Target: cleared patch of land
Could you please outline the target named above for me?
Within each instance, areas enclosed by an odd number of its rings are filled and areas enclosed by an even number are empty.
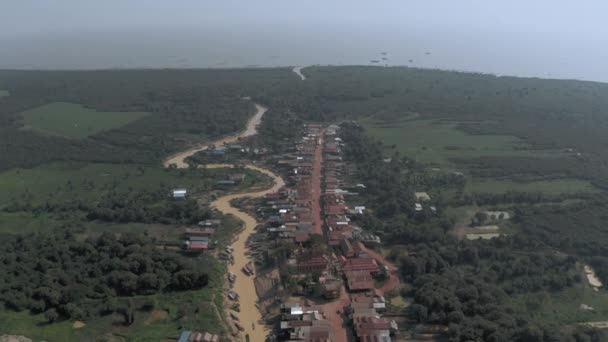
[[[541,192],[545,194],[551,195],[598,192],[601,191],[588,181],[570,178],[563,179],[557,179],[523,182],[508,180],[476,179],[472,182],[467,182],[468,192],[499,193],[514,192]]]
[[[526,313],[535,319],[548,322],[552,321],[564,324],[569,324],[596,321],[608,320],[608,293],[604,291],[595,292],[588,286],[581,285],[551,294],[544,292],[513,296],[512,303],[516,309]],[[593,310],[586,310],[580,307],[582,303],[593,308]]]
[[[3,97],[9,96],[10,95],[9,91],[5,90],[0,90],[0,98]]]
[[[540,156],[553,153],[551,152],[532,150],[530,146],[516,137],[500,135],[470,135],[459,129],[457,123],[431,120],[407,120],[413,116],[408,114],[405,118],[385,121],[379,121],[372,118],[365,119],[360,122],[366,129],[370,135],[382,141],[385,145],[390,146],[394,145],[396,150],[402,154],[416,159],[420,162],[430,163],[442,166],[450,166],[450,158],[473,158],[487,156]]]
[[[545,180],[525,182],[521,182],[508,180],[477,180],[471,184],[469,182],[469,191],[474,192],[503,193],[512,191],[515,192],[541,192],[548,195],[571,194],[578,193],[599,192],[600,190],[587,181],[583,180],[568,178],[563,179]]]
[[[79,104],[60,102],[54,102],[21,113],[24,120],[24,128],[31,129],[49,134],[78,139],[85,138],[99,132],[109,130],[120,127],[145,116],[149,114],[144,112],[102,112],[87,108]]]

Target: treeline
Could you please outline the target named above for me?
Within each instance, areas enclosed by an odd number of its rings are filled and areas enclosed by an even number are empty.
[[[5,237],[0,243],[0,262],[4,274],[0,279],[0,299],[6,307],[18,311],[27,309],[35,313],[44,313],[50,321],[62,318],[83,319],[94,316],[108,314],[121,309],[119,297],[154,294],[164,291],[177,291],[198,289],[207,285],[208,277],[204,269],[194,261],[181,257],[175,253],[158,250],[149,238],[139,235],[125,234],[118,238],[106,232],[97,238],[90,238],[82,241],[67,231],[62,233],[44,233],[25,236]]]
[[[516,210],[514,220],[518,223],[525,234],[541,241],[554,248],[567,253],[578,256],[592,263],[604,284],[608,284],[608,268],[604,267],[608,264],[608,233],[605,228],[606,218],[608,217],[607,200],[606,195],[595,195],[594,197],[580,203],[576,203],[566,206],[561,205],[532,207],[520,207]]]

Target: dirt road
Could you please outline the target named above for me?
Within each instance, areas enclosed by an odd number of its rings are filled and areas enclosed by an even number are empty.
[[[319,138],[320,143],[316,146],[314,156],[313,167],[311,175],[311,196],[312,204],[311,209],[313,217],[313,233],[323,236],[323,232],[322,227],[323,223],[320,204],[321,188],[321,173],[323,153],[323,149],[325,129],[322,129]]]
[[[168,167],[172,164],[175,164],[179,168],[187,168],[188,166],[184,159],[191,156],[198,152],[205,150],[211,145],[220,146],[224,144],[236,142],[241,138],[248,137],[257,134],[257,127],[260,123],[264,114],[265,114],[268,109],[262,105],[255,103],[256,113],[250,118],[244,130],[236,134],[230,135],[197,147],[193,147],[173,155],[166,159],[163,163],[164,167]]]
[[[302,81],[306,80],[306,76],[300,72],[303,67],[299,66],[293,68],[293,72],[297,74],[301,79]]]

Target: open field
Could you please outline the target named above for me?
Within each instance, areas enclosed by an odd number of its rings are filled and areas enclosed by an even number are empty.
[[[422,162],[435,164],[441,166],[450,166],[450,158],[473,158],[487,156],[541,156],[552,152],[532,150],[529,146],[516,137],[500,135],[469,135],[458,128],[456,123],[430,120],[418,120],[396,119],[388,121],[380,121],[367,118],[360,122],[370,135],[380,140],[387,146],[395,145],[395,149],[404,155]]]
[[[541,192],[547,195],[572,194],[579,193],[590,193],[599,192],[600,190],[592,185],[589,181],[570,178],[557,179],[523,182],[508,180],[476,179],[472,182],[467,182],[467,192],[488,193],[523,192]]]
[[[100,132],[120,127],[145,116],[149,114],[142,112],[99,112],[95,110],[87,108],[79,104],[60,102],[54,102],[21,113],[23,117],[25,128],[31,129],[49,134],[78,139],[84,138]]]
[[[217,333],[224,333],[223,326],[216,314],[215,306],[221,307],[223,299],[222,286],[223,275],[225,271],[223,266],[213,259],[207,257],[203,262],[208,263],[210,270],[209,277],[210,281],[209,285],[201,290],[176,293],[168,293],[156,295],[131,297],[134,303],[134,307],[138,308],[145,303],[154,303],[154,310],[137,310],[135,314],[135,321],[131,326],[120,325],[121,317],[111,315],[84,322],[85,326],[78,329],[72,327],[73,321],[63,321],[51,324],[47,324],[43,314],[33,315],[26,311],[16,312],[0,309],[0,331],[3,333],[21,335],[37,340],[58,341],[87,341],[94,337],[104,337],[106,341],[114,338],[118,340],[141,341],[158,341],[168,338],[176,338],[180,331],[180,327],[185,326],[193,330]]]
[[[608,319],[608,293],[604,291],[595,292],[585,284],[555,293],[532,293],[525,295],[512,296],[512,303],[517,310],[525,313],[535,320],[558,322],[564,324],[569,324],[593,321],[602,321]],[[581,309],[581,304],[585,304],[589,306],[593,307],[593,311]]]
[[[9,96],[10,93],[6,90],[0,90],[0,98],[4,97]]]
[[[19,234],[43,231],[46,230],[50,230],[61,226],[62,222],[51,215],[47,214],[34,215],[28,212],[20,212],[12,213],[0,212],[0,234]]]

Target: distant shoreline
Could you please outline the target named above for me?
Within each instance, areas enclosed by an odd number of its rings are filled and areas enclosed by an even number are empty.
[[[182,67],[173,67],[169,66],[165,67],[118,67],[96,68],[0,68],[0,72],[84,72],[107,71],[155,71],[170,70],[174,71],[201,70],[215,70],[219,71],[234,70],[272,70],[283,69],[293,73],[293,69],[299,66],[293,65],[259,66],[254,65],[247,66],[230,66]],[[572,78],[563,78],[535,76],[511,75],[476,71],[444,69],[440,68],[429,68],[397,64],[385,66],[370,64],[312,64],[304,66],[307,68],[314,67],[342,67],[347,68],[351,67],[386,68],[404,68],[428,71],[436,71],[450,73],[471,74],[488,76],[527,79],[555,80],[556,81],[570,81],[587,82],[603,84],[608,84],[608,81],[603,81]]]

